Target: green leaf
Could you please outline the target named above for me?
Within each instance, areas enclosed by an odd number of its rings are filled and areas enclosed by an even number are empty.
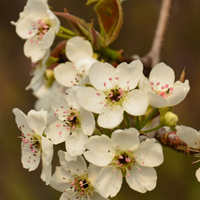
[[[105,39],[106,46],[112,43],[117,37],[121,28],[123,21],[123,12],[121,4],[122,3],[118,0],[101,0],[96,4],[94,8],[97,14],[99,23],[101,28],[101,34]]]
[[[87,5],[88,5],[95,2],[99,1],[101,0],[88,0],[86,4]]]

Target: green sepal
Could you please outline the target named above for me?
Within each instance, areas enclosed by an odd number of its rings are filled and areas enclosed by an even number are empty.
[[[59,59],[60,58],[57,58],[50,56],[46,62],[46,66],[49,67],[53,64],[57,62]]]

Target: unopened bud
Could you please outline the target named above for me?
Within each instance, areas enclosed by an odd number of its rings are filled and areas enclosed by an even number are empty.
[[[164,125],[167,126],[175,126],[177,124],[178,120],[178,116],[172,112],[168,111],[165,115],[160,118],[160,122]]]

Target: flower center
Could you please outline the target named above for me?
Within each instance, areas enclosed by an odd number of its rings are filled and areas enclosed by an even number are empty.
[[[114,158],[112,162],[112,166],[113,164],[115,168],[119,169],[124,173],[125,173],[132,168],[133,164],[134,166],[136,162],[134,156],[132,152],[130,151],[122,152],[124,151],[118,151],[117,153],[116,151],[116,156]]]
[[[30,41],[31,43],[35,42],[37,45],[42,40],[45,33],[48,32],[48,31],[50,27],[50,26],[45,23],[43,19],[38,19],[38,21],[32,25],[32,30],[31,30],[28,32],[30,35],[37,30],[36,38],[35,36],[33,40],[33,37]]]
[[[159,84],[160,86],[160,82],[157,82],[155,85],[152,81],[150,84],[151,86],[151,90],[158,95],[163,97],[166,98],[171,95],[173,91],[173,87],[169,87],[169,84],[167,84],[163,86],[160,87]],[[157,87],[159,86],[160,88]]]
[[[112,78],[109,78],[109,80],[111,83],[113,87],[111,90],[106,87],[107,85],[105,81],[104,83],[104,87],[105,87],[107,91],[105,92],[104,93],[106,97],[105,98],[105,102],[100,102],[100,104],[104,104],[105,107],[110,106],[113,104],[118,105],[122,105],[122,103],[124,99],[127,95],[130,89],[129,88],[129,81],[127,81],[127,83],[126,87],[122,89],[123,88],[119,87],[119,77],[115,77],[115,80],[112,80]],[[96,95],[100,96],[101,95],[98,91],[96,94]]]
[[[94,195],[93,194],[94,189],[88,179],[87,174],[85,174],[81,176],[75,175],[74,176],[74,180],[71,184],[71,190],[75,192],[72,196],[77,195],[77,200],[80,197],[84,197],[89,199],[90,198]],[[68,198],[69,200],[71,199],[69,198]]]
[[[66,118],[63,122],[65,122],[65,125],[62,125],[66,127],[66,129],[72,131],[76,129],[76,128],[80,128],[81,126],[80,119],[79,121],[80,115],[80,113],[74,108],[69,108],[71,109],[63,112],[63,113]]]

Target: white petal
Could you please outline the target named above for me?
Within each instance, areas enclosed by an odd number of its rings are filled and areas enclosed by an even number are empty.
[[[147,94],[149,98],[149,104],[157,108],[160,108],[168,106],[168,101],[167,99],[152,92],[147,92]]]
[[[199,149],[200,147],[200,133],[194,129],[193,128],[181,125],[182,126],[176,126],[177,134],[179,138],[180,136],[180,139],[184,141],[188,146],[193,148],[195,149]]]
[[[178,81],[174,84],[172,93],[167,99],[169,102],[169,106],[173,106],[178,104],[185,99],[186,96],[190,89],[188,80],[187,80],[183,83],[182,83]]]
[[[76,63],[75,61],[75,65],[77,69],[80,73],[82,73],[86,75],[88,75],[90,67],[91,67],[93,63],[97,62],[97,60],[91,57],[84,57],[86,58],[82,58],[82,59],[77,61]]]
[[[100,170],[101,172],[102,167],[99,167],[92,164],[90,164],[87,171],[88,171],[88,178],[92,186],[93,184],[94,186],[94,183],[96,179],[99,174]]]
[[[17,108],[15,108],[14,107],[13,112],[15,115],[15,120],[19,129],[22,130],[20,131],[26,135],[31,133],[32,135],[32,130],[28,124],[27,121],[27,117],[22,111]]]
[[[89,151],[86,151],[84,154],[85,158],[91,163],[98,166],[106,166],[111,162],[115,155],[115,148],[113,147],[111,139],[107,136],[105,135],[101,135],[101,137],[99,136],[94,136],[90,137],[88,141],[85,146]]]
[[[85,147],[84,146],[88,139],[88,136],[87,136],[83,133],[81,129],[78,129],[74,131],[73,130],[72,134],[67,137],[65,145],[66,145],[67,152],[72,156],[77,156],[83,154],[85,150]]]
[[[52,143],[54,144],[58,144],[63,142],[66,141],[67,136],[71,133],[63,126],[65,124],[63,123],[59,120],[58,120],[52,123],[46,128],[45,133],[47,138],[51,139]]]
[[[125,178],[128,184],[132,189],[142,193],[153,190],[156,186],[157,179],[157,175],[155,170],[154,168],[146,167],[140,167],[141,171],[138,170],[138,168],[134,167],[129,171],[130,176]]]
[[[104,112],[105,108],[104,103],[105,99],[105,95],[104,93],[97,90],[91,87],[83,87],[85,88],[81,88],[77,94],[78,103],[84,108],[89,111],[96,113],[99,113],[97,114]],[[99,94],[101,95],[97,95],[97,93]]]
[[[80,111],[80,118],[81,126],[82,130],[85,135],[92,135],[95,129],[95,122],[94,117],[92,113],[82,108],[78,111]]]
[[[35,1],[31,0],[33,1],[28,1],[27,4],[26,9],[25,7],[27,14],[28,12],[28,15],[32,20],[37,21],[39,19],[48,19],[48,16],[46,11],[48,10],[48,5],[44,1],[38,0],[33,0]]]
[[[142,75],[143,71],[143,66],[140,60],[135,60],[137,61],[133,61],[129,64],[125,63],[125,62],[118,65],[116,69],[116,74],[118,74],[117,77],[119,77],[119,85],[120,87],[125,89],[128,85],[129,87],[129,89],[134,89],[137,85]],[[128,84],[126,83],[129,82]]]
[[[196,176],[198,181],[200,182],[200,167],[196,172]]]
[[[161,87],[166,85],[167,84],[168,84],[170,88],[173,84],[175,79],[175,77],[173,69],[168,66],[164,63],[160,63],[158,64],[154,67],[150,73],[149,78],[150,82],[153,82],[155,86],[158,82],[161,83],[157,86],[159,90],[160,88],[161,90]]]
[[[98,177],[97,178],[95,183],[95,187],[97,187],[98,191],[103,197],[107,198],[109,196],[113,197],[116,196],[120,189],[122,184],[122,175],[120,170],[117,170],[116,174],[113,170],[113,166],[109,165],[101,170]]]
[[[81,87],[77,86],[74,86],[74,87],[67,89],[66,92],[68,94],[66,98],[69,105],[69,106],[74,108],[78,110],[80,109],[80,107],[78,103],[77,96],[77,92],[79,91]]]
[[[130,115],[140,116],[145,114],[149,104],[149,100],[147,95],[141,90],[136,89],[128,93],[127,97],[125,97],[125,98],[122,105],[124,109],[127,113],[132,114]]]
[[[70,182],[71,184],[70,179],[71,181],[72,177],[69,172],[65,171],[62,167],[56,167],[56,170],[52,177],[50,185],[51,187],[61,192],[65,192],[63,191],[71,187]]]
[[[67,41],[66,50],[66,54],[70,61],[76,62],[81,59],[87,57],[92,57],[93,53],[93,50],[91,45],[89,41],[83,39],[82,37],[77,36],[72,38]]]
[[[58,152],[60,163],[64,170],[66,171],[70,170],[72,173],[77,174],[84,174],[84,172],[87,168],[86,163],[83,157],[82,156],[78,156],[76,161],[68,161],[65,159],[66,155],[67,152],[65,152],[61,150],[58,151]]]
[[[107,107],[104,113],[100,114],[98,118],[98,122],[99,126],[104,127],[102,128],[107,128],[111,129],[116,127],[122,122],[123,118],[124,108],[119,105],[112,105],[111,107]]]
[[[39,65],[38,67],[37,65],[33,73],[33,76],[30,83],[26,88],[26,90],[31,89],[34,91],[32,92],[36,92],[41,86],[45,79],[44,76],[46,68],[46,66],[44,65]]]
[[[61,196],[59,200],[69,200],[67,199],[74,200],[82,200],[79,198],[82,198],[78,195],[81,193],[77,192],[76,192],[69,190],[65,192],[61,195]]]
[[[53,43],[55,36],[55,30],[51,27],[44,35],[41,41],[42,48],[45,49],[46,49],[50,48]]]
[[[60,22],[56,16],[51,10],[47,10],[48,18],[49,16],[51,26],[54,30],[54,31],[56,34],[59,30],[60,26]]]
[[[158,166],[163,163],[164,158],[163,155],[163,151],[161,146],[158,142],[157,144],[155,139],[147,139],[141,143],[140,144],[138,148],[134,151],[134,155],[136,156],[136,161],[139,165],[149,167],[154,167]]]
[[[50,165],[51,162],[53,157],[53,143],[48,139],[42,136],[41,140],[42,148],[42,159],[45,164],[46,165]]]
[[[77,156],[72,156],[67,152],[65,152],[65,159],[68,161],[77,161]]]
[[[29,169],[29,171],[33,171],[34,170],[38,167],[40,160],[40,154],[41,152],[40,149],[36,155],[35,157],[34,154],[30,149],[30,145],[29,143],[25,144],[22,141],[21,145],[22,153],[21,161],[23,165],[24,168]]]
[[[51,98],[51,105],[54,110],[58,115],[59,119],[62,120],[66,119],[65,115],[66,111],[70,110],[70,108],[65,97],[65,96],[60,93],[52,93]]]
[[[35,63],[44,57],[45,53],[46,53],[47,49],[43,49],[43,48],[41,44],[42,43],[35,43],[37,42],[33,39],[35,41],[31,42],[32,39],[27,39],[24,45],[24,53],[26,57],[30,57],[32,62]]]
[[[16,25],[16,31],[19,36],[23,39],[26,39],[34,37],[37,33],[38,31],[36,28],[34,31],[33,26],[34,22],[35,23],[33,20],[28,17],[23,17],[23,20],[22,18],[18,20],[18,21]],[[33,32],[30,32],[31,31]]]
[[[47,165],[46,166],[45,162],[42,162],[42,171],[41,178],[45,183],[46,181],[46,185],[49,185],[51,180],[52,166],[51,164]]]
[[[78,72],[76,68],[75,68],[73,63],[69,62],[67,62],[65,63],[60,64],[55,68],[54,69],[54,75],[57,82],[66,87],[71,87],[77,84],[78,82],[77,83],[75,79],[76,77],[79,82],[81,77],[77,76]]]
[[[142,74],[139,84],[139,89],[143,90],[145,93],[152,90],[151,89],[151,88],[149,80],[143,75]]]
[[[47,111],[42,110],[40,111],[31,110],[27,115],[27,121],[29,125],[32,129],[37,134],[41,136],[42,136],[43,133],[45,128],[46,128],[47,116]]]
[[[111,138],[111,139],[113,143],[113,147],[114,145],[117,149],[118,148],[123,151],[127,151],[128,150],[133,151],[138,148],[138,147],[140,143],[139,138],[138,139],[139,134],[138,130],[134,128],[128,128],[130,129],[121,130],[117,130],[112,133]]]
[[[92,85],[96,88],[101,91],[107,91],[109,89],[113,88],[115,85],[115,77],[116,70],[111,64],[107,63],[105,63],[95,62],[91,67],[89,71],[89,78]],[[108,80],[111,78],[112,78],[112,81]],[[104,84],[105,82],[106,86],[104,86]]]

